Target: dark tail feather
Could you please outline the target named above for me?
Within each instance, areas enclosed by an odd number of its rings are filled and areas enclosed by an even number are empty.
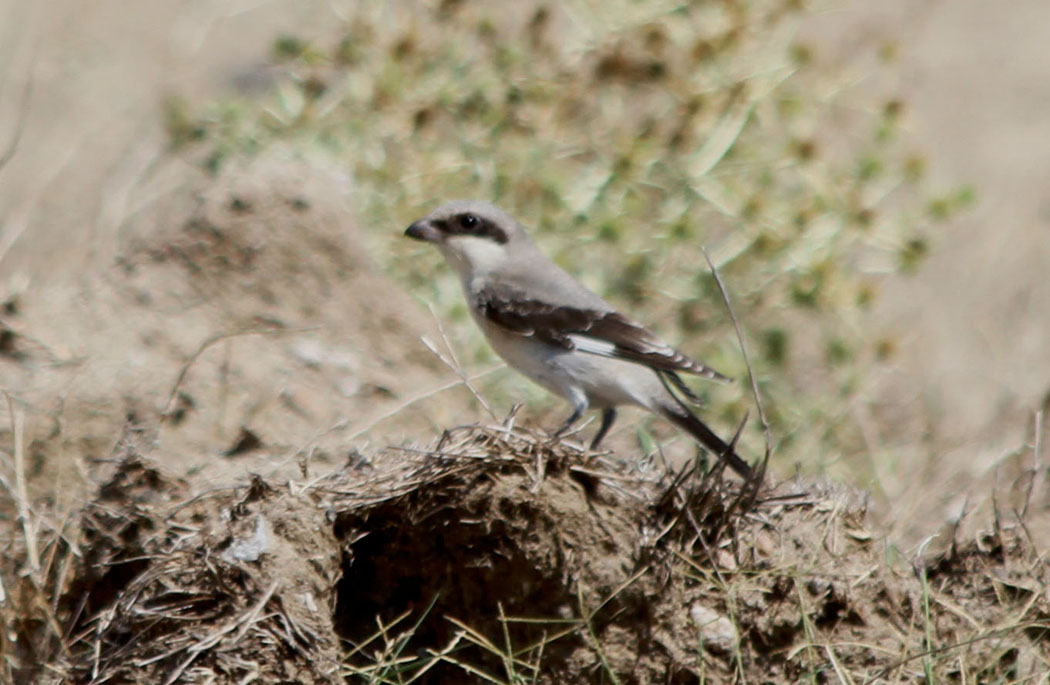
[[[683,405],[665,408],[663,414],[670,421],[679,427],[687,431],[705,447],[719,457],[725,460],[728,466],[743,478],[748,479],[752,474],[752,468],[740,457],[721,439]]]

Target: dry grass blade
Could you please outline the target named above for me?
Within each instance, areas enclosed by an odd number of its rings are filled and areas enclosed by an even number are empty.
[[[37,545],[37,533],[30,507],[25,475],[25,448],[24,443],[25,421],[25,414],[23,409],[15,407],[14,399],[5,391],[14,440],[14,451],[15,489],[11,494],[15,501],[17,508],[19,521],[22,529],[27,552],[28,571],[31,576],[36,576],[40,569],[40,560]]]
[[[440,317],[436,313],[432,304],[428,303],[428,308],[434,321],[438,327],[445,348],[448,352],[447,356],[441,353],[432,342],[425,337],[420,339],[423,343],[442,363],[459,377],[462,383],[493,420],[498,420],[490,405],[472,383],[470,377],[462,367],[448,338]]]
[[[282,335],[307,332],[317,329],[312,327],[296,329],[262,328],[215,334],[205,339],[182,365],[170,389],[162,411],[162,416],[168,418],[173,410],[178,392],[190,369],[203,353],[217,343],[226,340],[255,335]]]
[[[1023,521],[1027,516],[1033,493],[1043,491],[1043,485],[1046,479],[1046,467],[1042,461],[1042,444],[1044,412],[1040,410],[1034,414],[1034,433],[1032,453],[1033,462],[1031,475],[1020,517]]]
[[[377,620],[379,626],[377,630],[358,642],[349,642],[351,650],[344,655],[348,658],[354,657],[366,649],[370,645],[380,638],[385,636],[389,631],[411,616],[412,611],[404,611],[387,623]]]
[[[509,644],[510,636],[504,630],[504,638],[508,643],[505,648],[501,648],[475,628],[454,617],[445,617],[448,621],[459,628],[462,638],[479,647],[486,652],[497,657],[501,663],[508,677],[512,679],[517,672],[518,667],[531,668],[531,665],[516,658],[514,650]],[[502,625],[506,626],[505,620]]]
[[[369,432],[384,421],[396,417],[409,407],[466,383],[462,378],[423,391],[390,408],[355,430],[347,436],[347,441],[353,441]],[[471,383],[505,367],[502,362],[469,376],[466,380]],[[350,425],[348,420],[343,420],[328,429],[318,436],[333,432]],[[306,447],[300,448],[299,452],[305,451]]]
[[[16,154],[22,138],[28,117],[28,112],[30,107],[35,79],[35,70],[30,69],[29,74],[24,83],[18,115],[15,127],[5,149],[0,155],[0,173],[4,168]],[[34,57],[30,59],[30,64],[36,64],[35,56],[39,45],[39,37],[33,49]],[[0,250],[0,262],[3,261],[4,253]]]
[[[582,586],[578,582],[576,592],[578,610],[583,619],[583,623],[586,628],[586,634],[589,639],[590,645],[596,654],[602,666],[602,671],[614,685],[619,685],[621,681],[603,648],[602,641],[593,624],[593,618],[599,609],[591,610],[587,609],[584,603],[584,594]]]
[[[733,309],[728,293],[717,269],[705,250],[703,250],[704,257],[708,264],[734,328],[746,366],[750,385],[760,420],[765,440],[765,453],[756,479],[760,484],[772,451],[772,441],[769,422],[766,416],[746,343],[737,317]]]
[[[744,491],[747,495],[738,501],[744,511],[751,508],[765,479],[768,463],[772,453],[772,440],[769,422],[765,413],[747,346],[737,317],[734,311],[727,291],[719,273],[706,250],[701,250],[708,264],[734,328],[746,366],[751,389],[758,413],[765,442],[765,450],[761,462],[746,481]],[[743,427],[742,424],[734,440],[734,445]]]

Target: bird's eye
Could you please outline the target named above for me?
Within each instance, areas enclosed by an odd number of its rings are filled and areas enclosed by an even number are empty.
[[[471,230],[478,226],[479,222],[478,218],[472,214],[464,214],[459,217],[459,222],[461,227],[466,230]]]

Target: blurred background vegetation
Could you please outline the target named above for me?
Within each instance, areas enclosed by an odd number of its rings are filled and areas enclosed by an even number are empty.
[[[444,199],[469,198],[493,201],[521,219],[545,251],[587,284],[695,356],[739,380],[746,378],[745,362],[701,250],[706,249],[725,280],[748,340],[781,464],[865,466],[859,455],[874,449],[852,412],[873,366],[893,363],[895,340],[865,338],[862,322],[884,279],[913,273],[937,241],[937,225],[974,201],[966,186],[935,194],[924,184],[925,159],[900,130],[907,105],[894,93],[871,92],[866,109],[841,96],[859,85],[855,76],[816,66],[814,49],[798,36],[805,8],[799,0],[746,0],[475,3],[448,0],[438,3],[355,3],[346,12],[339,41],[288,35],[276,37],[271,48],[273,87],[257,94],[204,103],[176,93],[166,104],[167,126],[172,146],[197,151],[208,169],[279,143],[305,157],[322,156],[348,166],[360,221],[387,273],[435,307],[441,319],[466,320],[459,284],[434,254],[400,239],[402,227]],[[754,404],[744,382],[726,388],[698,385],[720,427],[735,425]],[[453,324],[465,367],[475,370],[493,356],[472,326]],[[480,383],[485,395],[509,402],[522,396],[499,378]],[[748,453],[760,453],[760,438],[753,425],[744,438]],[[893,45],[884,45],[874,57],[885,64],[894,58]],[[557,402],[535,388],[533,401]]]

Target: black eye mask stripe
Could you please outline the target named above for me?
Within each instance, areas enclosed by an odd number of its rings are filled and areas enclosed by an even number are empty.
[[[506,232],[497,225],[484,218],[472,215],[461,215],[445,220],[435,221],[434,225],[443,233],[447,235],[471,235],[491,239],[500,244],[506,244],[509,238]],[[473,217],[473,220],[463,220],[468,216]]]

